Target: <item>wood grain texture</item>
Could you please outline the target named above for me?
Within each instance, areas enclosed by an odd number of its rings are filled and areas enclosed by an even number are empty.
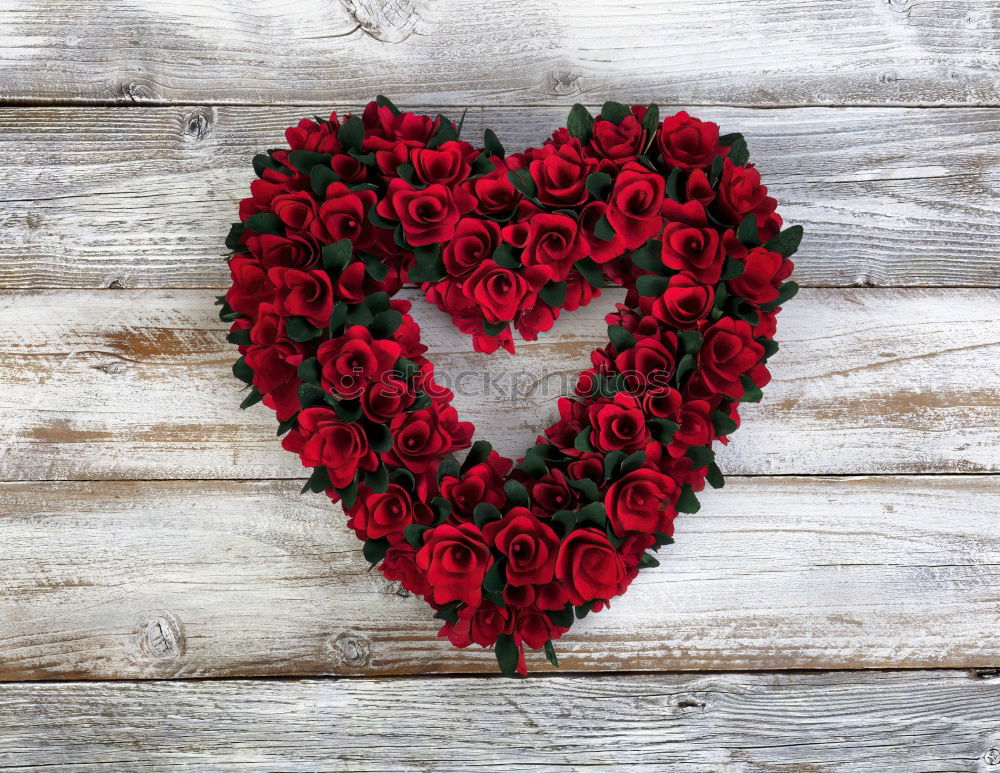
[[[0,437],[0,480],[72,479],[277,478],[302,477],[298,460],[280,448],[273,413],[262,405],[239,411],[240,385],[229,372],[237,351],[224,340],[225,328],[215,317],[212,291],[6,292],[0,305]],[[1000,320],[996,312],[1000,290],[803,290],[781,315],[778,334],[781,350],[772,361],[773,380],[760,404],[744,406],[744,424],[718,458],[725,474],[824,474],[1000,472]],[[520,344],[517,356],[476,354],[446,316],[408,291],[442,383],[456,390],[459,414],[504,453],[516,458],[556,416],[557,397],[570,393],[580,370],[589,364],[589,351],[607,342],[604,316],[623,295],[614,289],[584,309],[564,317],[536,343]]]
[[[129,684],[7,685],[0,687],[0,764],[14,768],[50,766],[78,770],[409,771],[619,770],[739,773],[758,772],[924,773],[931,771],[990,771],[1000,760],[1000,726],[994,708],[1000,699],[1000,680],[959,672],[896,672],[887,673],[671,675],[484,681],[478,679],[245,681]],[[452,720],[459,706],[478,708]]]
[[[476,647],[461,652],[435,636],[439,626],[425,604],[369,570],[339,508],[318,495],[299,495],[299,481],[91,482],[0,484],[0,679],[102,679],[313,674],[496,673],[494,654]],[[563,671],[654,670],[712,670],[889,667],[988,667],[1000,664],[1000,642],[994,633],[1000,610],[1000,478],[989,476],[876,476],[853,478],[790,477],[732,478],[723,490],[704,492],[702,512],[677,520],[677,543],[661,552],[661,567],[644,571],[612,609],[588,617],[557,643]],[[531,653],[529,669],[548,670],[542,654]]]
[[[0,149],[9,162],[0,168],[0,225],[6,237],[0,244],[0,288],[221,287],[229,281],[220,255],[239,199],[248,194],[253,153],[283,144],[283,129],[318,107],[249,108],[201,106],[128,109],[74,108],[0,109]],[[807,237],[797,258],[796,279],[805,286],[997,286],[1000,282],[1000,122],[991,110],[813,109],[779,111],[721,108],[690,108],[700,116],[747,135],[753,155],[788,221],[805,225]],[[542,142],[566,117],[566,108],[475,108],[467,115],[465,136],[478,143],[485,127],[492,126],[511,150]],[[419,107],[430,114],[442,108],[457,119],[459,108]]]
[[[7,0],[0,18],[0,91],[9,100],[35,101],[317,103],[340,99],[364,100],[381,91],[405,101],[493,104],[569,103],[619,98],[667,102],[769,105],[830,104],[997,104],[1000,100],[997,78],[1000,4],[995,0],[796,0],[692,1],[665,3],[660,0],[585,2],[549,0],[528,4],[506,0],[476,5],[453,0],[308,0],[198,3],[172,0]]]

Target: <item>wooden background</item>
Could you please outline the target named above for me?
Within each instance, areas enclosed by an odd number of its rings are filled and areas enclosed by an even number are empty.
[[[0,0],[0,689],[0,766],[19,769],[296,770],[1000,771],[1000,0],[492,0]],[[805,288],[781,316],[773,382],[720,460],[728,485],[704,495],[702,512],[678,521],[678,543],[607,612],[589,617],[560,642],[561,671],[533,656],[529,681],[497,679],[491,652],[456,650],[440,641],[425,606],[367,570],[339,512],[319,497],[299,496],[302,468],[279,446],[268,410],[238,411],[238,385],[227,373],[233,356],[211,302],[226,282],[222,241],[252,174],[248,161],[301,115],[357,107],[380,92],[411,108],[467,114],[468,137],[491,125],[509,148],[540,142],[577,100],[594,106],[609,98],[682,107],[744,134],[787,220],[807,227],[794,278]],[[476,355],[438,311],[417,306],[442,374],[476,374],[458,406],[502,451],[515,455],[553,415],[559,377],[574,373],[604,333],[601,317],[617,297],[613,290],[513,357]]]

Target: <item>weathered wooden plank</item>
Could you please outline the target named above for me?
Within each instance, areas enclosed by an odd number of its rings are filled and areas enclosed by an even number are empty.
[[[261,405],[240,412],[240,384],[229,373],[236,350],[224,341],[225,327],[214,318],[212,291],[104,291],[6,292],[0,305],[0,450],[0,480],[71,479],[283,478],[303,475],[297,460],[279,447],[273,413]],[[772,360],[774,377],[761,404],[744,406],[744,425],[718,457],[725,474],[842,474],[1000,471],[1000,356],[1000,323],[997,290],[813,290],[803,291],[782,313],[778,337],[783,350]],[[622,296],[615,289],[582,310],[563,318],[535,344],[521,344],[517,356],[476,354],[447,317],[421,299],[413,306],[443,383],[456,389],[459,413],[506,454],[517,457],[556,415],[556,397],[570,392],[580,369],[589,364],[589,352],[607,339],[603,317]]]
[[[0,484],[0,679],[163,678],[209,676],[495,672],[493,653],[474,647],[462,652],[435,637],[439,625],[424,604],[369,570],[340,510],[322,497],[300,495],[298,481],[92,482]],[[786,477],[732,478],[724,490],[704,492],[701,513],[678,520],[677,543],[663,551],[661,567],[645,571],[611,609],[583,620],[557,644],[563,671],[702,670],[888,667],[986,667],[1000,664],[1000,642],[994,633],[1000,609],[1000,478],[990,476],[876,476],[855,478]],[[528,666],[534,670],[550,668],[536,652]]]
[[[254,152],[283,143],[282,129],[319,109],[302,106],[278,108],[37,108],[0,110],[0,149],[9,162],[0,168],[0,226],[7,237],[0,244],[0,286],[15,288],[56,287],[222,287],[228,280],[220,257],[224,237],[253,176],[249,163]],[[796,279],[803,285],[922,285],[997,286],[1000,261],[1000,120],[993,110],[817,109],[774,111],[722,108],[690,108],[698,114],[718,121],[726,130],[742,130],[787,220],[805,225],[808,236],[797,259]],[[511,150],[540,142],[566,117],[566,108],[476,108],[468,114],[466,136],[479,141],[485,126],[493,126]],[[441,106],[420,109],[433,113]]]
[[[438,771],[575,770],[620,771],[836,771],[862,773],[992,770],[1000,760],[1000,732],[994,707],[1000,699],[1000,680],[957,671],[809,673],[805,674],[654,675],[483,681],[478,679],[253,681],[5,685],[0,688],[0,764],[14,768],[57,767],[75,770],[265,770]],[[448,719],[460,710],[461,722]]]
[[[528,5],[508,0],[484,4],[406,0],[379,2],[299,0],[246,4],[235,0],[197,5],[182,0],[7,0],[0,22],[0,91],[6,99],[130,102],[326,102],[335,99],[363,99],[383,91],[401,99],[506,104],[571,103],[583,96],[595,102],[621,97],[677,103],[803,104],[940,103],[980,104],[1000,102],[997,78],[1000,4],[993,0],[895,0],[873,3],[866,0],[746,0],[737,5],[720,0],[667,3],[656,0],[589,2],[546,0]]]

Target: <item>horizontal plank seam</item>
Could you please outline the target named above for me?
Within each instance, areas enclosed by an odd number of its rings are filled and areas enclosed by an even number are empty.
[[[72,99],[58,98],[50,99],[5,97],[0,99],[0,107],[24,108],[97,107],[130,108],[216,107],[277,108],[304,107],[310,108],[333,104],[362,104],[352,100],[324,100],[285,102],[220,101],[204,100],[200,101],[140,100],[105,100],[88,98]],[[764,104],[729,102],[677,102],[673,103],[658,103],[662,107],[733,108],[757,110],[840,109],[916,109],[937,110],[980,109],[1000,109],[1000,103],[986,102],[923,103],[915,102],[816,103]],[[506,109],[553,108],[563,107],[568,110],[571,104],[564,102],[521,103],[513,104],[489,103],[461,103],[451,104],[435,102],[432,107],[461,110],[467,108]],[[396,102],[398,107],[408,109],[418,109],[429,105],[425,104]],[[590,108],[600,107],[600,103],[581,103]]]
[[[740,669],[678,671],[674,670],[583,670],[547,671],[534,673],[524,681],[565,678],[584,679],[640,678],[644,676],[677,676],[694,679],[738,675],[812,676],[826,674],[855,674],[862,677],[872,674],[892,674],[905,675],[922,672],[966,674],[970,680],[989,681],[1000,679],[1000,668],[986,667],[967,668],[955,667],[924,667],[827,668],[763,669],[756,670]],[[504,675],[485,672],[424,673],[375,675],[362,674],[344,674],[232,676],[193,676],[114,679],[79,679],[65,680],[48,678],[33,680],[0,680],[0,692],[5,686],[50,684],[57,685],[84,684],[89,686],[160,683],[242,682],[295,683],[318,681],[328,682],[351,681],[421,681],[451,679],[474,680],[505,680]]]
[[[230,287],[215,285],[174,285],[140,286],[132,287],[121,285],[120,280],[115,280],[113,286],[99,287],[83,285],[25,287],[11,287],[0,285],[0,293],[31,293],[43,291],[52,293],[84,291],[91,292],[108,291],[150,292],[175,290],[192,291],[206,290],[224,294]],[[1000,272],[997,283],[968,285],[962,284],[933,285],[921,284],[877,284],[870,282],[854,282],[842,284],[813,284],[807,281],[798,282],[799,287],[803,289],[830,290],[842,290],[846,289],[879,291],[884,290],[912,290],[916,291],[935,290],[949,291],[954,290],[987,290],[1000,289]],[[606,284],[601,289],[622,289],[622,285]],[[417,285],[405,284],[402,289],[417,290]]]

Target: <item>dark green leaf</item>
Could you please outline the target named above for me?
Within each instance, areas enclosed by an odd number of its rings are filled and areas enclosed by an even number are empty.
[[[322,153],[306,150],[291,150],[288,155],[289,163],[297,170],[304,173],[309,174],[314,166],[330,163],[331,155],[327,153]]]
[[[626,106],[620,103],[611,101],[608,101],[603,104],[600,116],[601,118],[614,124],[617,126],[626,118],[632,114],[631,110]]]
[[[664,274],[665,270],[661,255],[662,251],[662,242],[652,239],[631,253],[630,257],[633,263],[638,267],[644,270],[660,275]]]
[[[554,282],[550,281],[539,291],[539,296],[543,302],[554,308],[560,308],[565,301],[567,294],[567,285],[565,281]]]
[[[682,173],[679,168],[673,168],[667,178],[666,185],[666,192],[669,198],[676,202],[682,202],[684,195],[681,181]]]
[[[647,457],[645,451],[641,450],[637,450],[628,455],[621,463],[620,474],[625,475],[638,469],[645,463]]]
[[[311,493],[322,493],[332,485],[327,468],[324,466],[314,467],[310,477],[299,493],[313,492]]]
[[[589,258],[585,258],[576,262],[574,266],[585,279],[590,284],[595,287],[599,287],[603,286],[604,280],[603,272],[599,265]]]
[[[508,179],[514,188],[529,198],[534,198],[537,194],[537,187],[528,169],[520,169],[508,170]]]
[[[617,352],[622,352],[635,346],[636,342],[635,336],[623,326],[616,324],[608,326],[608,337]]]
[[[603,502],[595,501],[581,508],[577,513],[577,524],[590,523],[600,528],[604,528],[607,520],[606,510]]]
[[[732,133],[720,137],[719,144],[731,148],[728,157],[736,166],[744,166],[749,160],[749,154],[746,141],[743,135],[739,133]]]
[[[586,185],[591,194],[597,199],[602,201],[605,200],[612,187],[612,180],[609,174],[601,172],[595,172],[587,176]]]
[[[528,507],[530,504],[530,496],[525,486],[517,480],[509,479],[502,485],[506,496],[507,504],[518,507]]]
[[[590,437],[592,430],[592,428],[588,426],[580,430],[574,441],[574,448],[583,452],[591,452],[595,450],[590,441]]]
[[[325,393],[320,387],[306,383],[302,383],[297,390],[297,395],[300,405],[303,409],[311,407],[324,402],[325,400]]]
[[[507,328],[509,323],[505,321],[494,323],[484,320],[483,323],[484,334],[491,336],[498,336],[504,332]]]
[[[654,103],[649,105],[642,119],[642,127],[647,133],[649,137],[649,141],[647,145],[651,143],[659,128],[659,109],[658,105]]]
[[[713,462],[709,464],[706,479],[709,484],[716,489],[724,487],[724,478],[718,466]]]
[[[652,568],[657,567],[661,564],[655,557],[645,552],[640,560],[639,567],[644,568]]]
[[[403,320],[402,313],[395,309],[388,309],[375,315],[371,323],[369,323],[368,328],[374,338],[381,339],[389,339],[400,326]]]
[[[645,297],[659,297],[665,292],[669,284],[669,280],[665,277],[654,275],[643,275],[636,278],[636,288],[639,295]]]
[[[384,424],[372,424],[368,430],[368,438],[371,449],[377,453],[384,453],[390,450],[393,445],[393,438],[390,430],[388,426]]]
[[[592,133],[594,120],[588,110],[582,105],[578,103],[573,105],[569,114],[567,122],[567,126],[570,136],[579,139],[582,144],[586,144],[590,141]]]
[[[433,618],[444,620],[453,624],[458,622],[458,610],[462,603],[461,601],[453,601],[443,606],[433,614]]]
[[[292,340],[298,342],[304,342],[312,340],[322,333],[321,329],[313,326],[302,317],[290,317],[286,319],[285,328],[286,335]]]
[[[227,341],[238,346],[247,346],[251,345],[250,332],[250,328],[238,328],[231,331],[226,337]]]
[[[522,267],[521,263],[514,254],[512,245],[506,244],[501,244],[494,252],[492,258],[495,263],[500,267],[515,270]]]
[[[779,291],[778,298],[766,304],[762,304],[759,308],[763,311],[768,312],[772,311],[792,298],[798,293],[799,287],[795,281],[788,281],[779,286]]]
[[[354,399],[348,400],[340,400],[328,394],[324,396],[324,401],[333,408],[339,418],[343,421],[349,423],[356,423],[361,417],[363,412],[359,401]]]
[[[331,312],[329,327],[330,334],[334,335],[343,327],[347,320],[348,312],[348,306],[342,301],[337,301],[334,305]]]
[[[698,469],[705,467],[714,460],[715,456],[710,447],[706,446],[693,446],[687,450],[685,455],[692,460],[693,468]]]
[[[487,128],[484,132],[484,149],[489,155],[501,158],[505,158],[505,150],[497,136],[491,129]]]
[[[677,333],[678,338],[683,352],[691,354],[697,353],[701,347],[703,338],[701,333],[696,330],[684,330]]]
[[[352,256],[352,244],[349,239],[344,238],[332,244],[322,247],[322,260],[324,269],[330,273],[339,274],[348,264]]]
[[[389,546],[388,541],[384,538],[378,539],[368,539],[364,542],[363,549],[363,554],[365,558],[371,566],[377,565],[385,556]]]
[[[243,223],[232,223],[225,241],[226,247],[233,252],[245,250],[244,246],[240,240],[241,236],[246,229]]]
[[[751,402],[755,403],[760,401],[763,396],[762,390],[753,382],[747,374],[743,374],[740,378],[745,393],[739,399],[740,402]]]
[[[382,95],[378,95],[376,98],[376,102],[378,106],[388,108],[393,115],[399,115],[400,111],[388,98]]]
[[[596,223],[594,227],[594,235],[599,239],[605,241],[610,241],[615,238],[616,233],[608,220],[606,215],[603,215]]]
[[[494,647],[495,653],[500,670],[505,676],[513,677],[516,673],[520,657],[520,648],[516,645],[512,634],[502,634],[498,637]]]
[[[737,423],[725,413],[716,409],[711,415],[711,418],[716,436],[727,436],[739,429]]]
[[[726,257],[724,266],[720,278],[722,281],[726,281],[737,278],[744,273],[746,267],[744,262],[738,259],[731,257]]]
[[[505,561],[501,559],[494,562],[486,572],[483,581],[483,588],[490,593],[502,593],[507,584],[505,569]]]
[[[749,247],[753,247],[759,245],[758,230],[757,220],[755,215],[749,214],[742,220],[737,229],[737,237],[741,243]]]
[[[338,133],[338,138],[341,145],[345,150],[353,150],[360,153],[362,150],[362,141],[364,137],[364,127],[361,118],[357,116],[350,116],[341,126]]]
[[[662,418],[650,419],[648,423],[653,435],[660,444],[667,445],[672,441],[674,435],[679,428],[678,423]]]
[[[277,215],[267,212],[262,212],[250,216],[243,224],[245,228],[260,234],[266,234],[283,235],[283,227],[281,222]]]
[[[696,362],[695,357],[691,354],[686,354],[681,357],[678,363],[674,379],[677,386],[681,385],[683,380],[687,374],[694,370],[696,366]]]
[[[437,472],[437,477],[439,482],[446,477],[458,478],[460,475],[460,470],[458,462],[452,455],[448,455],[440,461]]]
[[[297,422],[298,412],[290,418],[280,422],[277,429],[276,435],[280,437],[289,431]]]
[[[361,260],[364,262],[367,274],[375,280],[379,282],[385,280],[389,270],[388,266],[373,255],[364,255]]]
[[[246,398],[244,398],[240,404],[240,409],[245,409],[259,402],[263,399],[263,394],[259,392],[258,388],[252,385]]]
[[[560,628],[568,628],[572,626],[574,617],[572,606],[568,605],[561,610],[549,610],[545,612],[554,625]]]
[[[619,466],[626,457],[626,452],[619,450],[615,450],[608,453],[604,461],[604,476],[606,480],[611,479],[617,476]]]
[[[482,528],[485,524],[502,518],[502,514],[496,506],[486,502],[480,502],[473,508],[473,519],[476,526]]]
[[[315,385],[319,385],[321,381],[321,372],[318,363],[317,358],[314,356],[303,361],[297,368],[297,375],[303,382]]]
[[[785,229],[768,241],[765,245],[767,249],[780,254],[784,257],[790,257],[796,253],[799,247],[803,234],[803,228],[799,224]]]
[[[556,653],[552,640],[551,639],[544,642],[544,651],[547,659],[550,664],[555,667],[559,667],[558,659]]]
[[[423,546],[423,536],[429,527],[422,524],[410,524],[404,528],[403,533],[404,538],[409,545],[417,549]]]
[[[487,460],[492,452],[492,446],[488,441],[482,440],[478,440],[473,443],[468,453],[461,466],[461,472],[464,474],[474,466]]]
[[[692,514],[697,513],[700,509],[700,505],[692,488],[688,485],[682,486],[682,492],[677,502],[676,506],[677,512]]]
[[[589,502],[594,502],[600,498],[600,493],[596,483],[588,477],[581,479],[568,479],[568,482],[571,487],[581,492],[583,499]]]
[[[310,169],[310,176],[311,186],[316,195],[325,199],[326,192],[330,185],[341,180],[334,170],[327,165],[319,164]]]
[[[376,493],[382,493],[387,490],[389,483],[389,476],[388,469],[385,464],[380,464],[375,471],[369,471],[365,473],[365,485],[370,489]]]
[[[358,492],[358,486],[356,481],[352,481],[347,487],[341,488],[335,488],[335,490],[340,497],[344,508],[349,509],[353,507],[356,501]]]

